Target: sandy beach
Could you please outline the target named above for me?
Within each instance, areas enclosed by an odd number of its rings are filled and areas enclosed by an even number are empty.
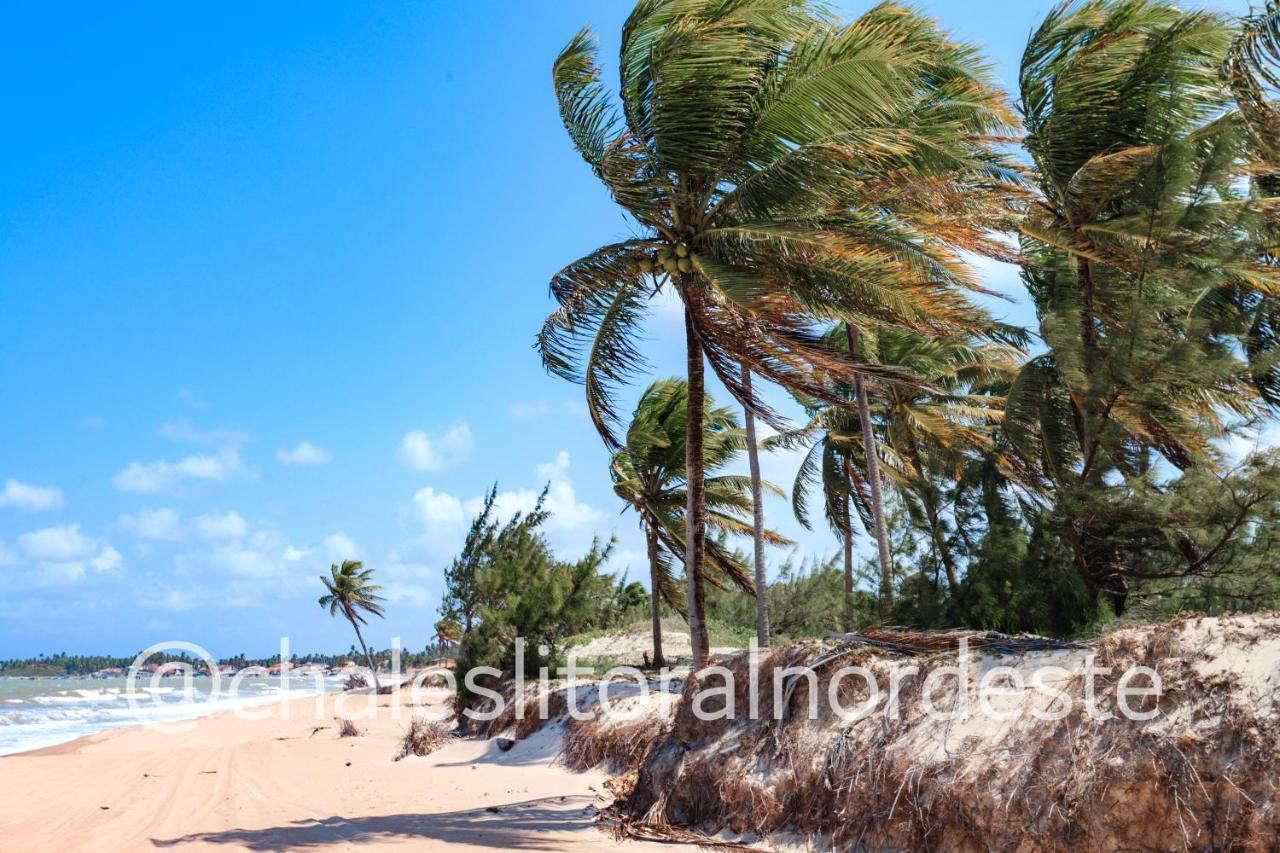
[[[191,721],[185,733],[161,733],[145,727],[120,729],[41,750],[0,758],[0,849],[29,851],[177,849],[267,850],[394,850],[503,849],[582,851],[669,849],[669,845],[615,842],[597,828],[594,808],[609,801],[602,772],[575,773],[554,764],[561,740],[553,726],[501,753],[494,741],[456,739],[430,755],[393,761],[413,712],[407,694],[398,697],[324,696],[320,715],[312,698],[255,710],[266,718],[246,721],[228,712]],[[334,703],[339,700],[352,717],[376,700],[377,717],[358,721],[362,737],[338,738]],[[430,694],[428,704],[438,710],[445,694]],[[393,719],[393,702],[400,702],[400,719]]]

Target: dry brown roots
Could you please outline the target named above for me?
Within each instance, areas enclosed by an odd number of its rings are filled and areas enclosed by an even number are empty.
[[[888,670],[904,662],[878,649],[836,650],[813,643],[778,649],[762,663],[760,685],[772,685],[772,671],[781,666],[811,666],[817,674],[820,713],[816,719],[794,712],[809,701],[807,681],[797,678],[787,690],[782,720],[773,720],[771,688],[760,687],[761,719],[704,721],[691,714],[690,699],[697,690],[718,685],[719,674],[689,678],[670,729],[645,749],[631,794],[618,804],[617,833],[676,840],[682,832],[756,834],[790,831],[825,836],[835,848],[1036,851],[1169,849],[1259,851],[1280,849],[1280,714],[1275,704],[1245,701],[1231,673],[1206,676],[1195,666],[1196,649],[1179,644],[1176,623],[1114,633],[1090,647],[1100,665],[1118,672],[1141,664],[1159,672],[1167,688],[1158,705],[1165,719],[1188,720],[1184,727],[1090,718],[1081,701],[1059,722],[1024,720],[948,746],[944,756],[926,754],[938,724],[924,716],[922,683],[933,668],[955,662],[953,654],[909,658],[922,672],[902,686],[902,713],[893,719],[877,714],[851,725],[836,719],[825,699],[831,672],[854,659]],[[575,747],[581,762],[611,756],[613,736]],[[1099,705],[1114,708],[1117,676],[1095,678]],[[745,661],[732,662],[738,708],[744,707]],[[1084,679],[1077,673],[1062,688],[1073,697],[1083,697]],[[858,687],[842,683],[848,707],[859,703]]]

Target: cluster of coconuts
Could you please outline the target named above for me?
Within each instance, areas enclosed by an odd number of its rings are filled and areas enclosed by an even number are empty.
[[[656,261],[647,255],[642,257],[638,262],[638,268],[641,273],[653,273],[660,270],[664,270],[673,277],[680,273],[689,273],[694,269],[693,256],[689,248],[685,243],[681,242],[672,247],[665,246],[657,252]]]

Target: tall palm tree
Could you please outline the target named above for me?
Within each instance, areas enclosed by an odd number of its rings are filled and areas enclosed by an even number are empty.
[[[637,513],[646,538],[651,584],[651,612],[654,648],[653,666],[660,668],[666,664],[662,646],[660,608],[663,601],[677,611],[686,612],[686,598],[672,572],[672,558],[678,559],[685,551],[687,499],[686,453],[689,395],[687,382],[668,378],[651,383],[638,402],[623,445],[614,453],[610,467],[615,493]],[[754,527],[748,516],[755,504],[751,497],[752,481],[739,476],[714,474],[734,459],[746,447],[746,437],[731,409],[716,407],[710,398],[704,396],[702,416],[707,526],[721,536],[754,534]],[[756,591],[741,559],[714,538],[706,541],[709,581],[720,587],[732,583],[750,594]],[[761,530],[762,541],[780,546],[789,541],[770,530]],[[763,481],[760,487],[781,494],[775,485]]]
[[[973,283],[955,248],[997,250],[987,231],[1003,224],[1013,172],[992,150],[991,135],[1005,132],[1012,118],[972,48],[951,42],[928,18],[884,3],[844,26],[804,0],[640,0],[622,28],[618,101],[602,85],[593,41],[586,30],[577,33],[555,62],[553,79],[562,117],[573,144],[630,219],[637,236],[601,248],[557,272],[550,287],[559,305],[538,335],[542,359],[550,372],[584,384],[589,411],[608,447],[619,447],[614,389],[645,368],[636,337],[652,296],[665,287],[683,304],[691,419],[687,449],[688,501],[685,563],[695,663],[706,660],[706,631],[702,616],[706,518],[701,420],[705,361],[738,401],[781,430],[777,415],[743,387],[742,371],[822,400],[832,376],[884,377],[892,372],[820,345],[813,318],[861,316],[922,329],[952,329],[971,322],[971,305],[956,289]]]
[[[882,486],[898,494],[913,521],[929,535],[954,591],[958,583],[958,571],[946,540],[938,478],[957,479],[967,458],[993,450],[993,431],[1001,421],[1004,398],[991,392],[994,382],[1010,379],[1022,351],[1013,345],[929,336],[884,325],[863,336],[865,351],[879,363],[913,376],[913,382],[882,382],[864,406],[834,405],[797,395],[808,416],[807,424],[768,441],[766,447],[808,447],[793,486],[792,501],[796,517],[808,529],[811,525],[809,505],[812,491],[821,489],[825,517],[844,549],[845,629],[852,625],[854,515],[858,517],[864,529],[876,539],[876,494],[866,474],[874,468],[885,475]],[[877,547],[883,603],[893,600],[882,591],[892,587],[893,555],[884,556]],[[847,346],[847,327],[841,323],[826,334],[829,347]],[[996,338],[1021,339],[1017,331],[989,321],[986,334]],[[830,390],[847,401],[855,400],[858,392],[854,383],[840,382]],[[868,441],[875,448],[873,465],[867,458]]]
[[[854,578],[853,544],[855,534],[854,519],[855,512],[865,530],[873,530],[872,497],[864,473],[866,469],[864,435],[857,412],[846,405],[834,405],[815,400],[798,397],[810,418],[802,428],[780,434],[766,443],[769,448],[791,448],[807,445],[808,449],[797,472],[792,492],[792,504],[796,517],[806,529],[813,529],[809,506],[812,490],[820,487],[823,503],[823,513],[831,529],[842,544],[844,581],[842,615],[842,629],[852,631],[855,614],[853,610]],[[846,384],[845,393],[851,397],[853,389]],[[880,565],[883,577],[885,565],[892,567],[892,562]]]
[[[994,453],[995,433],[1003,419],[1004,397],[992,391],[1011,380],[1022,358],[1021,348],[1000,342],[976,342],[927,336],[899,329],[883,328],[874,337],[875,358],[881,363],[901,367],[928,384],[884,383],[874,403],[885,442],[901,474],[896,484],[912,519],[928,533],[953,593],[959,586],[959,573],[946,534],[939,480],[954,482],[961,477],[965,463],[977,455]],[[992,335],[1022,338],[1012,330],[993,326]]]
[[[880,597],[884,608],[892,607],[894,596],[892,559],[879,463],[876,453],[868,452],[864,454],[866,462],[866,477],[880,573]],[[877,443],[874,435],[866,383],[859,372],[853,375],[853,388],[862,440],[864,448],[874,448]],[[860,333],[852,322],[846,320],[844,327],[849,353],[855,360],[860,358]],[[852,593],[850,575],[846,569],[846,599],[851,600]],[[846,555],[850,550],[849,537],[846,537]]]
[[[1020,81],[1027,136],[1041,197],[1021,226],[1026,264],[1022,275],[1036,304],[1047,352],[1027,362],[1011,387],[1005,425],[1017,450],[1039,468],[1079,573],[1092,594],[1123,612],[1131,580],[1149,577],[1140,551],[1126,551],[1143,535],[1114,527],[1137,503],[1120,495],[1118,479],[1137,483],[1163,461],[1177,469],[1219,470],[1213,440],[1224,435],[1229,419],[1259,416],[1263,402],[1275,403],[1274,356],[1263,369],[1240,358],[1257,352],[1257,305],[1275,314],[1266,296],[1280,292],[1280,269],[1265,258],[1279,200],[1259,191],[1256,134],[1234,103],[1240,81],[1229,73],[1237,29],[1225,15],[1183,9],[1168,0],[1093,1],[1059,6],[1032,36],[1023,58]],[[1201,572],[1219,548],[1186,542],[1179,546],[1189,573]]]
[[[360,625],[367,624],[364,613],[380,617],[384,616],[381,603],[384,599],[377,594],[381,587],[372,583],[373,569],[365,569],[361,561],[345,560],[340,565],[331,563],[330,576],[319,576],[328,592],[317,601],[322,608],[327,608],[331,616],[335,616],[340,612],[352,625],[373,677],[375,689],[380,689],[376,667],[361,633]]]

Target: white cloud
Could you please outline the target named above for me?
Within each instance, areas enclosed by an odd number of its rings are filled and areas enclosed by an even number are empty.
[[[63,492],[57,488],[32,485],[8,478],[0,495],[0,507],[10,507],[27,510],[47,510],[62,506],[64,502]]]
[[[214,454],[195,454],[174,462],[162,460],[145,463],[134,461],[114,476],[113,483],[122,491],[147,494],[177,493],[185,482],[198,481],[223,483],[237,476],[249,476],[238,452],[230,448],[225,448]]]
[[[332,461],[333,457],[332,452],[304,440],[291,449],[281,449],[277,451],[276,456],[277,460],[286,465],[325,465]]]
[[[95,571],[102,572],[116,571],[122,564],[122,558],[119,552],[107,543],[97,554],[89,559],[89,564]]]
[[[510,404],[509,412],[512,417],[518,420],[525,420],[553,414],[576,415],[586,414],[586,407],[581,401],[575,398],[566,398],[556,402],[551,402],[546,400],[526,401],[516,401]]]
[[[578,501],[572,482],[567,474],[572,460],[568,451],[560,451],[553,462],[538,465],[536,471],[538,483],[548,486],[548,492],[543,507],[552,514],[547,523],[547,528],[553,530],[577,530],[590,525],[600,517],[600,512],[594,508]],[[529,512],[535,507],[542,490],[526,489],[501,492],[496,496],[494,505],[500,517],[509,517],[516,512]],[[467,508],[472,515],[479,512],[483,505],[482,499],[474,499],[468,503]]]
[[[47,584],[68,584],[78,582],[91,570],[96,573],[112,572],[122,567],[122,557],[108,542],[81,533],[78,523],[65,526],[46,528],[19,536],[19,546],[27,557],[36,561],[34,577],[36,582]]]
[[[241,447],[249,441],[251,436],[248,431],[237,428],[219,428],[199,429],[189,420],[184,417],[163,422],[156,433],[162,437],[179,442],[202,444],[211,444],[224,447]]]
[[[248,524],[242,516],[233,511],[224,513],[210,513],[199,516],[194,521],[196,529],[203,537],[211,539],[242,539],[248,531]]]
[[[295,562],[300,561],[314,553],[312,549],[308,549],[298,548],[289,544],[284,550],[281,557],[284,561],[291,562]]]
[[[401,561],[399,553],[393,549],[378,566],[378,579],[383,588],[382,593],[388,602],[417,608],[427,608],[434,597],[425,582],[435,574],[427,564]]]
[[[182,581],[182,589],[173,593],[167,601],[147,605],[172,610],[186,609],[193,602],[211,602],[231,608],[255,607],[277,603],[286,598],[310,594],[315,583],[315,568],[289,559],[291,547],[281,533],[269,528],[259,528],[246,523],[247,532],[242,538],[213,540],[206,546],[179,553],[173,557],[174,570],[157,583],[157,595],[163,597],[172,582]],[[234,512],[210,517],[225,523],[228,530],[235,525],[231,517],[240,518]]]
[[[324,538],[321,544],[327,559],[333,562],[340,562],[344,560],[352,560],[359,559],[360,548],[355,541],[341,532],[336,532]]]
[[[583,551],[591,539],[583,536],[601,516],[600,511],[578,500],[569,475],[570,453],[561,451],[553,462],[537,466],[536,472],[540,487],[501,491],[494,497],[495,517],[504,520],[519,512],[528,512],[536,506],[542,483],[550,487],[543,507],[552,514],[544,528],[555,537],[554,545]],[[421,526],[424,534],[406,544],[413,550],[424,553],[435,559],[447,559],[461,547],[470,520],[482,510],[484,501],[482,496],[463,501],[451,494],[426,487],[415,493],[409,506],[405,508],[405,517]]]
[[[474,439],[469,426],[463,422],[455,422],[442,435],[434,436],[422,431],[411,431],[403,437],[400,447],[400,458],[403,464],[415,470],[438,471],[459,465],[466,461],[474,447]]]
[[[90,556],[96,548],[96,540],[81,533],[79,523],[64,526],[47,528],[24,534],[19,539],[19,543],[24,553],[29,557],[40,560],[68,560]]]
[[[182,538],[181,515],[177,510],[168,508],[141,509],[134,515],[120,515],[119,522],[122,529],[143,539],[171,541],[177,541]]]
[[[163,579],[151,578],[148,584],[146,596],[141,599],[140,604],[148,608],[172,612],[183,612],[191,610],[201,604],[204,599],[203,594],[196,589],[189,586],[174,587],[165,585]]]
[[[467,523],[467,517],[460,500],[452,495],[426,487],[416,492],[412,499],[416,514],[430,530],[452,530],[462,528]]]

